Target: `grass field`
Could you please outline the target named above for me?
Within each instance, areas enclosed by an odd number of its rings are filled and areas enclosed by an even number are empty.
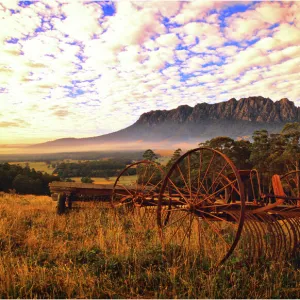
[[[107,179],[100,177],[93,177],[90,179],[94,180],[93,184],[114,184],[117,177],[110,177],[108,181]],[[132,175],[134,176],[122,176],[121,179],[121,183],[128,184],[136,181],[136,175]],[[71,179],[76,181],[74,182],[81,182],[81,177],[72,177]]]
[[[300,272],[295,261],[265,261],[255,265],[240,264],[236,265],[226,265],[216,273],[205,273],[193,257],[178,259],[177,255],[163,257],[156,229],[149,229],[135,224],[132,215],[123,215],[119,217],[110,209],[102,209],[96,205],[72,211],[65,215],[58,216],[55,212],[55,204],[50,197],[20,196],[16,195],[0,194],[0,298],[7,298],[300,298]]]
[[[44,173],[52,174],[52,173],[54,170],[55,169],[51,167],[51,164],[49,169],[47,164],[44,162],[31,162],[30,161],[26,162],[9,162],[9,164],[14,165],[19,165],[24,168],[26,165],[28,162],[29,167],[29,168],[33,168],[37,171],[46,172]]]

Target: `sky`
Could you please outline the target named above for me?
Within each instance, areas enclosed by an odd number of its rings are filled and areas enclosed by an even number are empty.
[[[142,113],[154,110],[172,109],[184,104],[192,106],[203,102],[212,103],[258,95],[270,98],[275,101],[286,97],[300,107],[300,1],[256,1],[171,1],[90,1],[76,0],[56,1],[52,0],[30,1],[0,0],[0,144],[34,143],[68,137],[92,137],[119,130],[133,124]]]

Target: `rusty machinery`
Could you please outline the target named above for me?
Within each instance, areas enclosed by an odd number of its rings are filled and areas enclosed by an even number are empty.
[[[300,243],[300,171],[293,171],[281,176],[275,174],[272,178],[272,188],[269,193],[262,192],[259,175],[256,170],[237,170],[233,162],[224,154],[216,150],[205,147],[200,147],[189,151],[182,155],[165,174],[161,166],[154,162],[142,161],[132,164],[120,173],[112,187],[106,186],[106,193],[99,191],[100,185],[90,193],[106,194],[110,196],[110,205],[116,210],[132,214],[134,220],[147,228],[154,228],[158,226],[159,235],[164,251],[175,251],[184,255],[189,252],[196,253],[197,257],[209,268],[213,268],[222,264],[229,259],[237,261],[246,257],[250,262],[266,258],[279,258],[295,255],[299,249]],[[52,183],[52,192],[55,191],[55,183]]]

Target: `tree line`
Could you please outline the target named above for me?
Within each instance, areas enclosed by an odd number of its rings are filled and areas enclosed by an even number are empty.
[[[238,169],[258,169],[263,182],[270,182],[273,174],[282,174],[295,170],[300,171],[300,123],[288,123],[283,128],[281,132],[276,134],[270,133],[266,130],[255,131],[252,137],[252,141],[246,140],[235,140],[226,136],[216,137],[198,145],[216,149],[227,155],[234,163]],[[23,194],[37,194],[35,195],[49,194],[49,189],[48,184],[53,181],[66,180],[71,177],[82,177],[85,182],[91,182],[89,177],[102,177],[107,178],[116,176],[129,164],[133,162],[132,158],[126,158],[91,161],[87,161],[78,163],[61,163],[57,166],[52,175],[46,173],[38,172],[28,166],[22,167],[18,165],[11,165],[7,163],[0,164],[0,191],[8,192],[10,190],[14,190],[18,193]],[[161,166],[167,172],[174,163],[182,154],[182,149],[176,149],[166,166]],[[159,157],[153,150],[149,149],[143,153],[143,159],[153,161]],[[135,169],[130,169],[133,175],[137,174]]]
[[[250,169],[257,169],[264,184],[271,183],[271,178],[274,174],[278,174],[282,175],[291,171],[300,171],[300,123],[289,123],[285,125],[280,133],[270,133],[266,130],[255,131],[252,136],[252,141],[246,140],[235,140],[226,136],[220,136],[199,144],[200,147],[209,147],[220,151],[229,157],[234,163],[237,168],[241,170]],[[181,156],[182,151],[179,147],[173,154],[165,168],[167,172],[176,160]]]
[[[6,163],[2,163],[4,164],[0,164],[0,191],[8,192],[13,191],[20,194],[50,195],[49,187],[49,183],[53,181],[59,181],[60,179],[59,177],[31,169],[28,166],[22,167],[18,165],[13,165]]]
[[[77,163],[67,163],[63,162],[58,165],[52,173],[57,174],[62,178],[79,177],[100,177],[107,178],[117,176],[121,170],[122,170],[133,161],[129,159],[121,159],[117,160],[109,159],[108,160],[92,161],[88,161]]]

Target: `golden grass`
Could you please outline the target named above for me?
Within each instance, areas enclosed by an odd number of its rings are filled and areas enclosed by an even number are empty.
[[[55,203],[48,197],[25,196],[0,194],[0,298],[7,298],[300,298],[300,273],[295,262],[265,262],[258,265],[227,265],[215,274],[204,273],[194,257],[180,262],[175,256],[163,258],[156,229],[150,229],[137,224],[133,216],[122,214],[117,215],[110,209],[101,209],[101,205],[93,204],[81,209],[75,209],[66,215],[58,216],[55,212]]]

